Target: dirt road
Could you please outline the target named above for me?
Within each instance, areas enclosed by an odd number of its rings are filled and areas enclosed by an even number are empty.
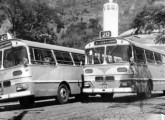
[[[102,101],[100,96],[90,97],[89,101],[83,103],[78,101],[75,101],[75,99],[71,98],[68,104],[62,105],[56,104],[53,100],[41,101],[37,101],[35,107],[29,108],[22,108],[20,107],[18,102],[14,102],[0,103],[0,120],[165,120],[165,96],[162,95],[162,92],[156,92],[158,93],[153,93],[152,98],[147,100],[143,100],[139,98],[135,95],[125,94],[123,95],[119,94],[115,94],[113,101],[109,102],[104,102]]]

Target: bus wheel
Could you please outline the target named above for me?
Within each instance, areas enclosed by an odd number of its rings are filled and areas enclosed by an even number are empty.
[[[101,94],[101,97],[103,101],[111,101],[113,97],[114,93],[109,93],[111,94]]]
[[[152,89],[151,90],[152,87],[150,82],[148,82],[147,85],[146,89],[144,93],[144,98],[148,99],[152,97],[151,96],[152,92],[151,93]]]
[[[20,105],[23,107],[33,107],[35,102],[34,101],[34,97],[22,97],[24,98],[20,98],[19,101]]]
[[[70,92],[68,88],[65,84],[61,84],[58,89],[57,96],[57,101],[62,104],[64,104],[68,102],[69,98],[69,94]]]

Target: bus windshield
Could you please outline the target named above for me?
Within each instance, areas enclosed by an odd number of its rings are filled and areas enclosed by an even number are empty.
[[[87,49],[86,51],[87,61],[87,64],[102,64],[104,61],[104,55],[105,47],[98,47],[96,48]]]
[[[129,62],[132,55],[131,56],[132,52],[131,47],[127,45],[119,45],[121,46],[118,45],[116,46],[107,46],[106,51],[106,62],[109,63],[114,63],[125,62]]]
[[[130,46],[128,45],[115,45],[113,46],[99,47],[87,49],[86,50],[87,64],[96,64],[111,63],[129,62],[131,57],[132,57],[132,51]],[[106,47],[106,52],[105,50]]]
[[[17,47],[16,47],[8,49],[4,51],[4,64],[3,62],[4,68],[12,67],[17,65],[21,65],[28,62],[27,51],[25,47],[21,46]]]

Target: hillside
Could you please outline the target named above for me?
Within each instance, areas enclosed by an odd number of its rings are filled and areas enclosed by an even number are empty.
[[[14,33],[15,37],[23,39],[27,39],[33,41],[70,47],[83,49],[86,44],[93,39],[99,36],[99,32],[102,30],[103,18],[103,5],[109,2],[109,0],[28,0],[30,1],[23,0],[19,1],[2,0],[3,2],[1,7],[3,11],[2,15],[10,17],[3,20],[1,27],[4,33],[10,29],[11,33]],[[141,16],[141,12],[145,11],[147,7],[149,8],[154,4],[159,1],[159,8],[161,12],[162,11],[161,15],[164,13],[163,9],[165,5],[160,5],[165,2],[161,0],[114,0],[114,2],[118,3],[119,7],[119,34],[120,34],[132,28],[130,27],[132,26],[136,27],[148,25],[151,29],[151,22],[154,24],[152,21],[152,13],[148,19],[143,20]],[[159,20],[162,20],[162,16],[159,16]],[[151,9],[153,12],[156,10],[151,7]],[[4,22],[4,20],[9,21],[9,20],[12,22]],[[9,27],[5,24],[10,23]],[[150,20],[150,24],[146,23]],[[145,24],[140,24],[140,22],[143,23]],[[134,19],[136,16],[136,20]],[[160,23],[158,20],[158,24]]]
[[[76,19],[78,21],[82,20],[85,22],[87,22],[90,18],[94,18],[99,20],[100,25],[102,26],[103,16],[102,8],[103,10],[103,4],[104,4],[110,1],[108,0],[47,0],[50,6],[53,7],[57,8],[62,9],[64,10],[65,18],[65,20],[70,20],[70,23],[67,24],[71,24],[71,22],[76,22],[72,19]],[[128,30],[131,23],[137,12],[139,12],[143,7],[145,5],[148,3],[148,0],[114,0],[114,2],[118,3],[119,7],[119,33],[121,33],[125,31],[126,30]]]

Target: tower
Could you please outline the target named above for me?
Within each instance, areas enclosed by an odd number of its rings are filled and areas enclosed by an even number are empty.
[[[118,35],[118,4],[113,2],[113,0],[109,0],[109,3],[104,4],[103,7],[103,31],[111,31],[111,37],[117,37]]]

